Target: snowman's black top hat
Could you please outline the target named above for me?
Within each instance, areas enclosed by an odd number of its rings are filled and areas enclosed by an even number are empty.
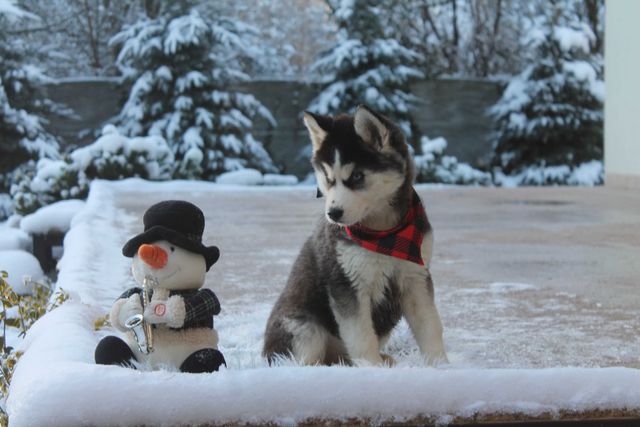
[[[205,246],[202,242],[202,236],[204,229],[204,216],[202,212],[197,206],[185,201],[167,200],[158,203],[150,207],[143,216],[144,232],[127,241],[122,250],[124,256],[133,257],[141,245],[161,240],[165,240],[179,247],[195,253],[202,254],[205,258],[207,271],[218,260],[220,253],[216,246]]]

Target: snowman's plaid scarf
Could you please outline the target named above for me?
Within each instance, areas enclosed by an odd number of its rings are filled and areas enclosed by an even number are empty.
[[[425,210],[418,195],[414,189],[412,197],[411,205],[403,221],[397,226],[389,230],[381,231],[373,230],[358,224],[349,227],[345,227],[346,233],[353,242],[366,249],[375,252],[416,263],[420,265],[424,265],[421,253],[421,247],[424,236],[430,227]]]

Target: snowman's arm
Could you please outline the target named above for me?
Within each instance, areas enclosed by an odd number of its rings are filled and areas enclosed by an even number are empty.
[[[185,323],[209,318],[220,313],[221,310],[219,300],[213,291],[209,289],[201,289],[193,295],[188,296],[184,298],[186,312]]]
[[[111,324],[117,329],[125,333],[126,328],[120,324],[120,313],[123,307],[127,302],[131,296],[135,295],[139,295],[142,293],[142,289],[138,287],[134,287],[127,290],[122,294],[118,298],[114,303],[109,314]]]
[[[214,292],[209,289],[202,289],[191,294],[183,295],[173,295],[167,301],[167,317],[166,324],[172,328],[182,328],[189,325],[200,324],[211,322],[212,317],[220,313],[220,304]]]

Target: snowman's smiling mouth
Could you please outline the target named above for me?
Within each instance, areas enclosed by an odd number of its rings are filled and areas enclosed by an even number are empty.
[[[177,267],[175,271],[163,277],[158,277],[158,280],[162,280],[161,281],[169,279],[176,275],[177,273],[181,271],[181,268],[179,267]]]

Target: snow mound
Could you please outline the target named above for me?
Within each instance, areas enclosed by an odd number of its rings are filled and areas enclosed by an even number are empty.
[[[298,184],[298,179],[293,175],[267,174],[264,175],[256,169],[247,168],[224,173],[217,177],[216,182],[217,184],[232,185],[251,186],[260,185],[275,186],[294,185]]]
[[[267,174],[266,174],[263,177],[263,181],[264,185],[298,185],[298,180],[296,176],[292,175]]]
[[[21,230],[9,227],[5,225],[0,225],[0,251],[9,250],[20,250],[29,251],[31,248],[31,240],[28,234]]]
[[[45,276],[37,259],[31,254],[27,252],[19,250],[4,250],[0,252],[0,270],[7,272],[9,276],[7,281],[16,293],[21,294],[27,294],[32,291],[31,287],[25,284],[25,279],[29,279],[37,281],[41,280]]]
[[[263,184],[263,177],[262,173],[257,170],[253,169],[242,169],[240,170],[224,173],[218,176],[215,183],[230,185],[259,185]]]
[[[57,231],[65,233],[69,230],[72,218],[84,207],[85,203],[84,201],[72,199],[73,200],[64,200],[41,208],[32,214],[25,216],[22,220],[20,226],[23,231],[30,234],[46,234],[51,231]]]

